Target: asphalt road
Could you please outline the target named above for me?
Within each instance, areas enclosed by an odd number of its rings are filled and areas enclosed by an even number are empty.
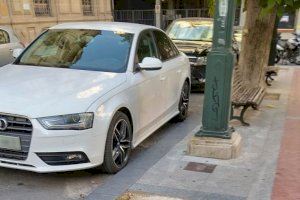
[[[85,197],[103,184],[114,178],[115,175],[109,175],[89,172],[89,170],[73,172],[42,174],[10,169],[0,168],[0,200],[54,200],[77,199],[85,199]],[[192,130],[197,125],[200,123],[203,98],[203,94],[192,94],[191,99],[189,118],[185,122],[177,124],[169,122],[150,137],[135,149],[130,162],[143,162],[143,159],[147,160],[147,157],[140,156],[145,151],[152,151],[160,146],[167,144],[171,147],[173,145],[170,141],[175,143],[184,138],[189,133],[184,131],[180,137],[175,135],[176,138],[172,138],[172,131]],[[155,155],[157,159],[161,158],[167,152],[162,152]],[[129,170],[134,172],[134,168]],[[165,151],[169,150],[165,148]],[[146,166],[150,168],[152,166]]]

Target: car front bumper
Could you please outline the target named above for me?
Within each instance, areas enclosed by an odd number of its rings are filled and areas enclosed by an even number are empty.
[[[192,85],[196,85],[203,84],[205,83],[206,71],[206,66],[204,65],[196,66],[191,64],[191,71]]]
[[[106,131],[103,129],[99,129],[95,127],[85,130],[47,130],[42,127],[37,120],[31,119],[33,129],[32,133],[31,142],[28,154],[26,160],[21,160],[2,158],[0,156],[0,167],[12,168],[42,173],[53,172],[58,172],[80,170],[84,169],[91,168],[98,166],[103,162],[104,149],[106,138]],[[57,153],[60,152],[81,152],[85,154],[88,158],[88,162],[77,164],[57,165],[53,166],[48,164],[41,159],[38,155],[38,153]]]

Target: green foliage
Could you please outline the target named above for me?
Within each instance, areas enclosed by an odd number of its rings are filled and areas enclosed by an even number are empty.
[[[295,10],[300,8],[300,0],[260,0],[260,5],[263,9],[262,8],[262,13],[263,15],[273,11],[275,7],[277,9],[277,13],[279,17],[283,15],[284,12],[290,12],[295,11]],[[209,12],[210,16],[213,16],[215,5],[215,1],[217,0],[208,0]],[[242,2],[240,1],[242,0],[237,0],[238,3]],[[248,0],[244,0],[246,1]]]
[[[213,17],[214,13],[215,5],[215,0],[210,0],[208,1],[208,5],[209,13],[210,17]]]
[[[277,8],[277,12],[278,16],[282,16],[284,12],[290,12],[294,11],[299,8],[300,8],[300,0],[260,0],[260,6],[263,8],[262,13],[267,13],[273,11],[274,8]]]
[[[210,17],[213,17],[215,8],[215,4],[216,0],[208,0],[208,5],[209,13]],[[237,5],[240,5],[241,4],[241,0],[237,0]]]

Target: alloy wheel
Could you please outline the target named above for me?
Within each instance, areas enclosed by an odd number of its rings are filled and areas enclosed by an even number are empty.
[[[112,152],[112,157],[115,164],[117,166],[120,168],[121,168],[126,164],[129,157],[129,154],[131,146],[131,141],[130,137],[129,126],[125,119],[120,119],[115,125],[113,132]]]
[[[181,95],[180,104],[179,109],[182,116],[186,116],[188,112],[189,100],[189,94],[190,90],[189,85],[188,83],[185,83],[182,90]]]

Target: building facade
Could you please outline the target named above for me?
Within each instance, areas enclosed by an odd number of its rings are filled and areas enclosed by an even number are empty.
[[[152,0],[114,0],[113,3],[114,20],[122,22],[132,22],[136,23],[154,25],[158,25],[156,16],[160,15],[160,24],[160,28],[164,29],[174,20],[179,18],[194,17],[202,17],[206,18],[211,17],[209,10],[209,0]],[[240,4],[238,4],[236,11],[235,25],[239,25],[240,11]],[[159,8],[160,14],[157,13],[157,8]]]
[[[186,9],[203,8],[207,8],[208,6],[208,0],[161,0],[162,8],[163,9]],[[155,5],[156,1],[154,0],[114,0],[114,9],[117,10],[135,10],[137,9],[142,10],[153,9]]]
[[[113,20],[112,9],[112,0],[0,0],[0,26],[11,26],[19,40],[25,44],[27,44],[43,31],[48,28],[56,24],[65,22],[86,21],[109,21]]]

